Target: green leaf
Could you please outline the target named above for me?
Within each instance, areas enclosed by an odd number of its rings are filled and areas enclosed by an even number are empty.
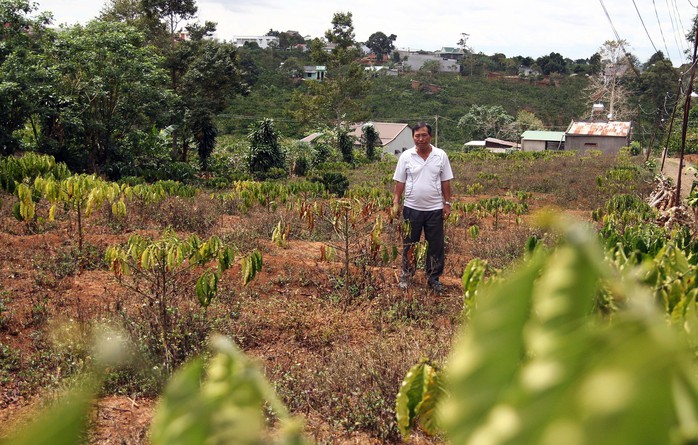
[[[462,338],[455,347],[453,355],[446,370],[446,384],[452,395],[445,404],[443,411],[443,425],[454,443],[466,443],[473,432],[485,419],[499,401],[500,396],[512,386],[525,352],[523,336],[523,328],[529,317],[534,285],[545,255],[539,252],[507,278],[481,291],[479,298],[479,305],[470,322],[464,326]]]
[[[462,281],[464,296],[466,300],[474,298],[480,285],[484,279],[484,275],[487,269],[488,264],[486,260],[482,260],[478,258],[475,258],[468,263],[462,275]]]
[[[203,445],[206,441],[211,429],[211,406],[203,403],[199,397],[203,372],[203,360],[197,359],[186,365],[173,376],[157,406],[150,430],[150,440],[153,445]]]
[[[428,366],[425,371],[425,390],[422,396],[422,399],[416,408],[417,421],[423,431],[432,435],[436,434],[439,430],[438,423],[437,409],[440,403],[445,399],[446,393],[440,374],[434,367]]]
[[[92,409],[92,402],[96,394],[96,381],[89,378],[86,382],[82,382],[81,386],[72,390],[60,398],[54,406],[40,414],[36,420],[30,425],[25,425],[18,436],[2,442],[5,445],[73,445],[83,441],[88,422],[88,416]]]
[[[402,383],[396,399],[396,416],[401,434],[407,439],[417,420],[421,426],[428,434],[433,434],[437,431],[436,406],[443,397],[444,391],[436,369],[425,360],[423,360],[408,371]]]
[[[209,306],[212,300],[215,296],[217,294],[219,278],[217,274],[210,271],[206,271],[197,279],[196,288],[197,296],[201,306],[205,308]]]

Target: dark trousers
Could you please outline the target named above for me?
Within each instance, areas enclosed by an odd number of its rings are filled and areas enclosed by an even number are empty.
[[[444,241],[443,210],[425,211],[420,211],[405,207],[403,209],[403,219],[409,222],[410,228],[403,241],[402,268],[402,272],[404,276],[409,277],[413,276],[416,268],[414,247],[420,240],[422,232],[428,244],[426,263],[426,275],[429,283],[436,282],[443,273],[444,265]]]

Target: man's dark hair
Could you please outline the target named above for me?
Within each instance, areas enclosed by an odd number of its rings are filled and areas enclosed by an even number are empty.
[[[412,130],[412,135],[414,136],[415,131],[422,128],[426,128],[428,132],[429,135],[432,136],[432,126],[429,124],[425,122],[418,122],[411,128]]]

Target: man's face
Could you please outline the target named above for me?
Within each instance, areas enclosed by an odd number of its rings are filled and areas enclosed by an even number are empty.
[[[429,146],[432,138],[428,131],[427,127],[423,127],[416,130],[413,135],[413,139],[415,144],[418,148],[425,148]]]

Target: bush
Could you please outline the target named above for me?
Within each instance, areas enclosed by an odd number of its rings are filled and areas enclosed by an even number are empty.
[[[24,181],[33,182],[36,177],[50,175],[59,180],[69,177],[71,173],[65,164],[60,162],[58,164],[53,157],[49,155],[41,155],[30,152],[21,157],[10,156],[0,160],[0,188],[10,193],[14,193],[16,184]]]
[[[305,155],[301,155],[295,160],[292,170],[293,174],[297,176],[306,176],[310,165],[309,161]]]
[[[641,153],[642,149],[641,145],[639,141],[633,141],[630,146],[630,155],[635,156],[639,155]]]
[[[314,167],[318,167],[327,162],[331,158],[332,154],[332,149],[330,145],[322,142],[318,142],[312,147],[311,156],[311,163]]]
[[[333,194],[339,197],[343,197],[349,187],[349,181],[346,175],[342,173],[336,172],[324,172],[321,178],[316,178],[318,177],[312,179],[313,182],[321,182],[325,187],[328,192]]]
[[[260,179],[272,170],[285,170],[286,164],[286,156],[279,143],[279,136],[275,128],[273,120],[266,118],[258,122],[252,123],[248,137],[250,143],[250,147],[247,160],[249,171],[256,177]],[[277,171],[274,175],[279,175]]]
[[[283,168],[274,167],[265,172],[257,172],[255,175],[256,179],[261,180],[259,181],[274,180],[283,179],[288,177],[288,172]]]

